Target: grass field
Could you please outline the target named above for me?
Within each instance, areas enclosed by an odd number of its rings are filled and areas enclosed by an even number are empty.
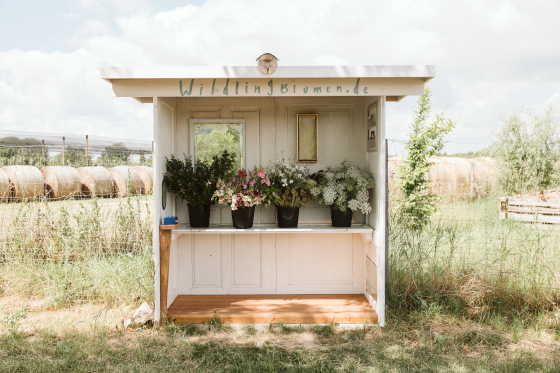
[[[78,201],[36,202],[0,204],[1,217],[0,236],[0,291],[4,296],[32,297],[41,299],[52,307],[68,306],[76,303],[95,301],[109,302],[124,301],[140,297],[150,300],[153,296],[152,210],[153,198],[145,195],[118,199],[94,199]]]
[[[332,325],[319,326],[311,330],[289,329],[284,325],[273,325],[270,332],[258,331],[251,324],[236,332],[215,320],[202,330],[192,325],[146,326],[136,330],[117,328],[122,317],[143,299],[153,302],[150,198],[135,197],[130,199],[16,204],[2,204],[2,234],[0,244],[0,371],[54,371],[103,372],[136,371],[317,372],[454,371],[461,372],[560,372],[560,258],[560,231],[537,229],[530,225],[498,219],[496,198],[443,204],[428,229],[417,235],[402,228],[396,216],[391,219],[387,327],[368,326],[355,330],[343,330]]]
[[[559,332],[536,326],[513,330],[505,325],[487,325],[426,311],[411,312],[406,319],[389,316],[388,327],[366,326],[353,330],[344,330],[332,325],[319,326],[308,330],[302,328],[290,329],[283,325],[272,325],[270,331],[257,331],[253,325],[245,325],[242,330],[234,330],[215,322],[204,329],[192,324],[142,328],[137,330],[122,330],[114,327],[129,307],[124,306],[112,307],[89,305],[54,311],[13,312],[2,320],[4,328],[0,337],[0,371],[13,372],[158,372],[166,371],[208,372],[470,372],[560,372],[560,353]]]

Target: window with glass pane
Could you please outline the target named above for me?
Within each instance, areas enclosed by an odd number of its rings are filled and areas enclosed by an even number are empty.
[[[236,170],[243,168],[243,125],[240,123],[196,123],[194,126],[194,157],[204,162],[210,162],[214,156],[219,156],[226,150],[235,156],[236,162],[235,164]]]

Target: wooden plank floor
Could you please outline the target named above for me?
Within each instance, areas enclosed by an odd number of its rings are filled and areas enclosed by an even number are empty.
[[[226,323],[264,323],[281,322],[293,324],[314,323],[329,323],[333,321],[340,323],[377,323],[377,315],[363,294],[336,294],[320,295],[316,294],[306,295],[284,295],[179,295],[168,309],[168,317],[178,322],[205,322],[216,314],[223,318]]]

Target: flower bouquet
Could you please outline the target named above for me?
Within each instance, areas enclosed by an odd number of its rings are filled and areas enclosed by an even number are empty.
[[[193,157],[185,157],[183,161],[179,160],[172,154],[170,159],[166,159],[166,172],[163,177],[163,181],[168,190],[179,198],[187,203],[189,211],[189,218],[191,227],[209,227],[210,206],[213,204],[213,196],[216,189],[215,180],[230,176],[234,160],[233,155],[224,150],[221,156],[214,156],[211,162],[206,163],[197,159],[193,162]]]
[[[292,162],[283,159],[273,162],[269,167],[269,172],[268,176],[271,182],[271,186],[269,193],[271,202],[276,206],[278,226],[284,228],[298,227],[299,208],[309,202],[310,198],[311,179],[308,167],[304,165],[297,165]]]
[[[369,202],[369,190],[375,188],[375,182],[371,174],[363,172],[355,165],[349,161],[345,161],[337,168],[328,167],[326,172],[317,175],[317,185],[311,189],[311,193],[319,202],[331,207],[331,213],[332,225],[335,227],[347,227],[351,226],[352,216],[353,211],[359,210],[365,214],[371,212],[371,206]]]
[[[266,175],[266,171],[262,167],[257,169],[256,166],[252,171],[248,172],[244,169],[237,171],[237,175],[226,180],[221,179],[216,183],[217,188],[213,196],[214,200],[220,203],[231,205],[232,212],[233,226],[240,229],[252,228],[255,206],[261,204],[271,202],[267,198],[266,190],[270,185],[270,180]]]

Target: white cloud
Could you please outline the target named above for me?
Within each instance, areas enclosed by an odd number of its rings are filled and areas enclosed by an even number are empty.
[[[78,28],[76,32],[81,36],[94,36],[98,37],[102,35],[107,35],[111,34],[111,30],[107,23],[100,21],[96,19],[90,19],[84,23]]]
[[[81,16],[77,13],[71,12],[61,15],[65,18],[68,19],[76,19],[80,17]]]
[[[80,0],[83,8],[91,10],[89,20],[82,23],[72,39],[79,49],[74,53],[5,51],[0,53],[0,124],[3,128],[23,118],[34,127],[46,122],[51,130],[80,132],[83,124],[99,135],[110,135],[151,137],[151,106],[138,104],[130,99],[115,99],[109,85],[99,79],[99,66],[107,65],[251,65],[262,52],[274,53],[283,65],[364,64],[436,64],[438,75],[429,85],[435,90],[433,110],[442,110],[449,104],[448,116],[461,119],[450,140],[464,142],[488,142],[488,130],[499,125],[499,114],[519,104],[538,105],[560,94],[560,43],[556,35],[560,35],[560,23],[555,20],[560,11],[560,2],[494,1],[475,0],[467,2],[427,1],[376,2],[368,0],[351,1],[287,0],[280,2],[253,0],[238,1],[214,0],[199,6],[190,5],[154,14],[148,12],[150,5],[143,0],[128,0],[116,3],[115,16],[108,10],[111,2],[104,0]],[[410,96],[399,103],[387,103],[388,137],[404,139],[415,98]],[[109,24],[116,21],[112,32]]]

